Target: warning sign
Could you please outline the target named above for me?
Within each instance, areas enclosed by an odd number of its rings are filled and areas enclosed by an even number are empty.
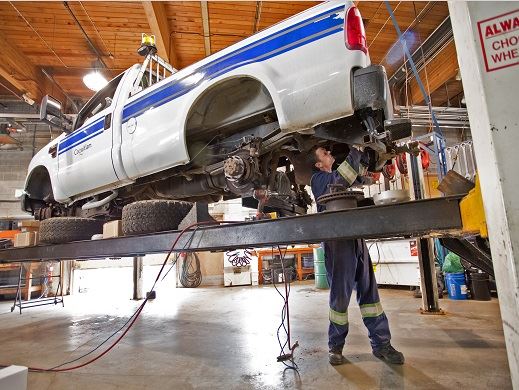
[[[410,252],[411,256],[418,256],[417,240],[411,240],[410,243]]]
[[[519,64],[519,9],[514,11],[477,22],[483,55],[485,61],[486,71],[489,72]]]

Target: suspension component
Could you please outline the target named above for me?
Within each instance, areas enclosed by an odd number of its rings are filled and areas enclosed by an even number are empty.
[[[246,160],[239,156],[234,156],[229,157],[225,161],[223,167],[224,172],[226,179],[233,182],[237,182],[247,178],[246,177],[249,170],[250,172],[250,167]]]

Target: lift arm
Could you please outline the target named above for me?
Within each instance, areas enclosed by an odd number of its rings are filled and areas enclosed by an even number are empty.
[[[461,196],[453,196],[380,206],[374,206],[271,220],[222,225],[197,229],[194,233],[187,233],[180,238],[175,251],[220,251],[230,249],[306,243],[317,243],[329,240],[365,238],[380,238],[440,235],[461,231],[462,225],[459,204]],[[48,245],[0,250],[0,263],[44,261],[52,260],[87,259],[114,257],[130,257],[146,254],[167,252],[179,234],[179,230],[148,235],[132,236],[90,241],[83,241],[54,245]]]

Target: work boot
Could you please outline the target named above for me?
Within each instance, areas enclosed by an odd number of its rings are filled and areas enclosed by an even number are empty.
[[[346,358],[342,355],[342,351],[338,351],[330,350],[329,353],[329,363],[334,366],[339,365],[341,365],[347,362]]]
[[[391,364],[403,364],[405,360],[403,354],[395,349],[392,345],[388,343],[388,344],[379,348],[373,350],[373,354],[378,358],[386,361]]]

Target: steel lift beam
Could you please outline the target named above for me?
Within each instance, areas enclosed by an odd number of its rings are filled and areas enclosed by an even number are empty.
[[[329,240],[367,238],[416,237],[445,235],[462,230],[462,223],[459,205],[461,195],[380,206],[373,206],[301,216],[251,222],[237,223],[206,227],[201,227],[185,234],[180,238],[175,251],[221,251],[231,249],[296,244],[301,243],[310,244]],[[73,242],[64,244],[46,245],[0,250],[0,263],[91,259],[113,257],[137,257],[147,254],[168,252],[180,231],[171,231],[145,235],[131,236],[99,240]]]

